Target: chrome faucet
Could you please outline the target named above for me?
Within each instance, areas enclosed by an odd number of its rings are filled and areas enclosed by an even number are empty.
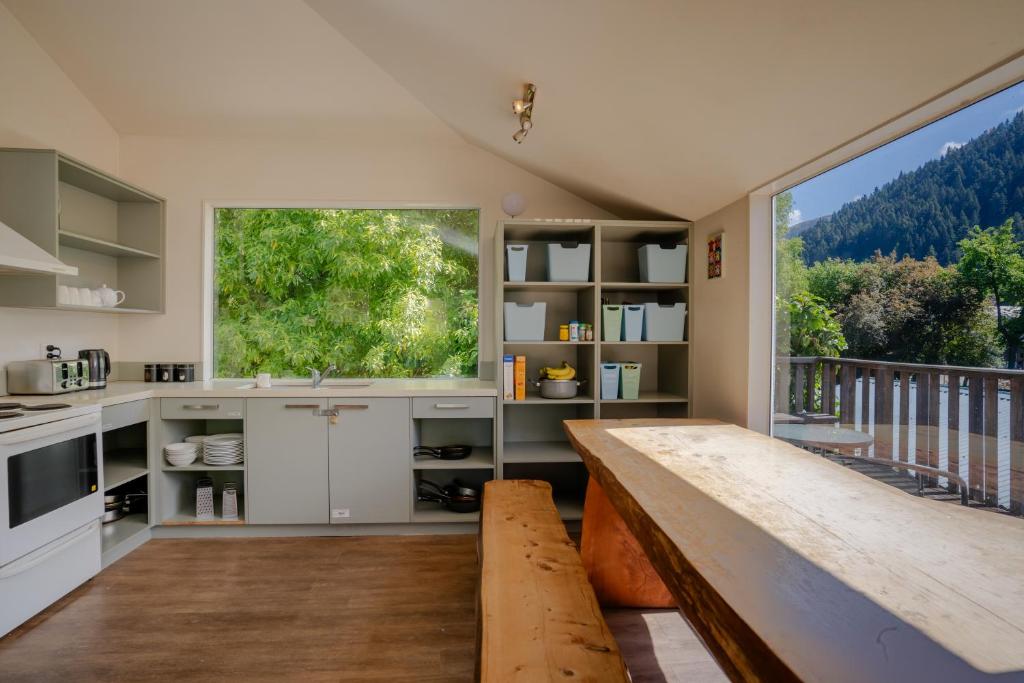
[[[324,378],[337,370],[336,365],[332,363],[322,372],[315,368],[311,367],[306,367],[311,373],[312,389],[319,389]]]

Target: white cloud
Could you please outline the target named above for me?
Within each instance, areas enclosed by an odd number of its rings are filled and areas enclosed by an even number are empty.
[[[800,222],[802,218],[802,212],[798,209],[793,208],[789,213],[787,218],[789,226],[793,226]]]
[[[939,151],[939,155],[943,156],[950,151],[961,148],[966,143],[953,141],[949,141],[944,143]]]
[[[862,194],[858,194],[851,200],[853,201],[857,201],[863,198],[865,196]]]

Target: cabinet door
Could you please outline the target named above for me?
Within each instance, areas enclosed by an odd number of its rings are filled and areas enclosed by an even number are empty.
[[[338,417],[330,429],[330,494],[332,523],[404,523],[410,521],[412,488],[411,479],[411,429],[410,400],[401,398],[372,399],[331,399],[329,407],[337,409]]]
[[[245,498],[247,521],[253,524],[276,524],[327,523],[329,516],[328,461],[328,418],[316,414],[327,406],[326,399],[293,399],[261,398],[246,400],[246,460],[247,480]]]

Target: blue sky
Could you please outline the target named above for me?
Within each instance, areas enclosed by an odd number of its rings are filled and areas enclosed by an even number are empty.
[[[916,169],[928,161],[939,157],[951,146],[959,146],[990,128],[1024,110],[1024,81],[838,167],[792,188],[794,207],[790,217],[790,225],[812,218],[832,213],[844,204],[869,193],[905,171]]]

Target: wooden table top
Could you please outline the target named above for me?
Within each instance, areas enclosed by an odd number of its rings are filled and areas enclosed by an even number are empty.
[[[571,441],[646,551],[693,625],[733,680],[875,681],[954,680],[1024,680],[1024,520],[914,497],[789,444],[736,426],[708,420],[642,419],[634,420],[572,420],[564,422]]]

